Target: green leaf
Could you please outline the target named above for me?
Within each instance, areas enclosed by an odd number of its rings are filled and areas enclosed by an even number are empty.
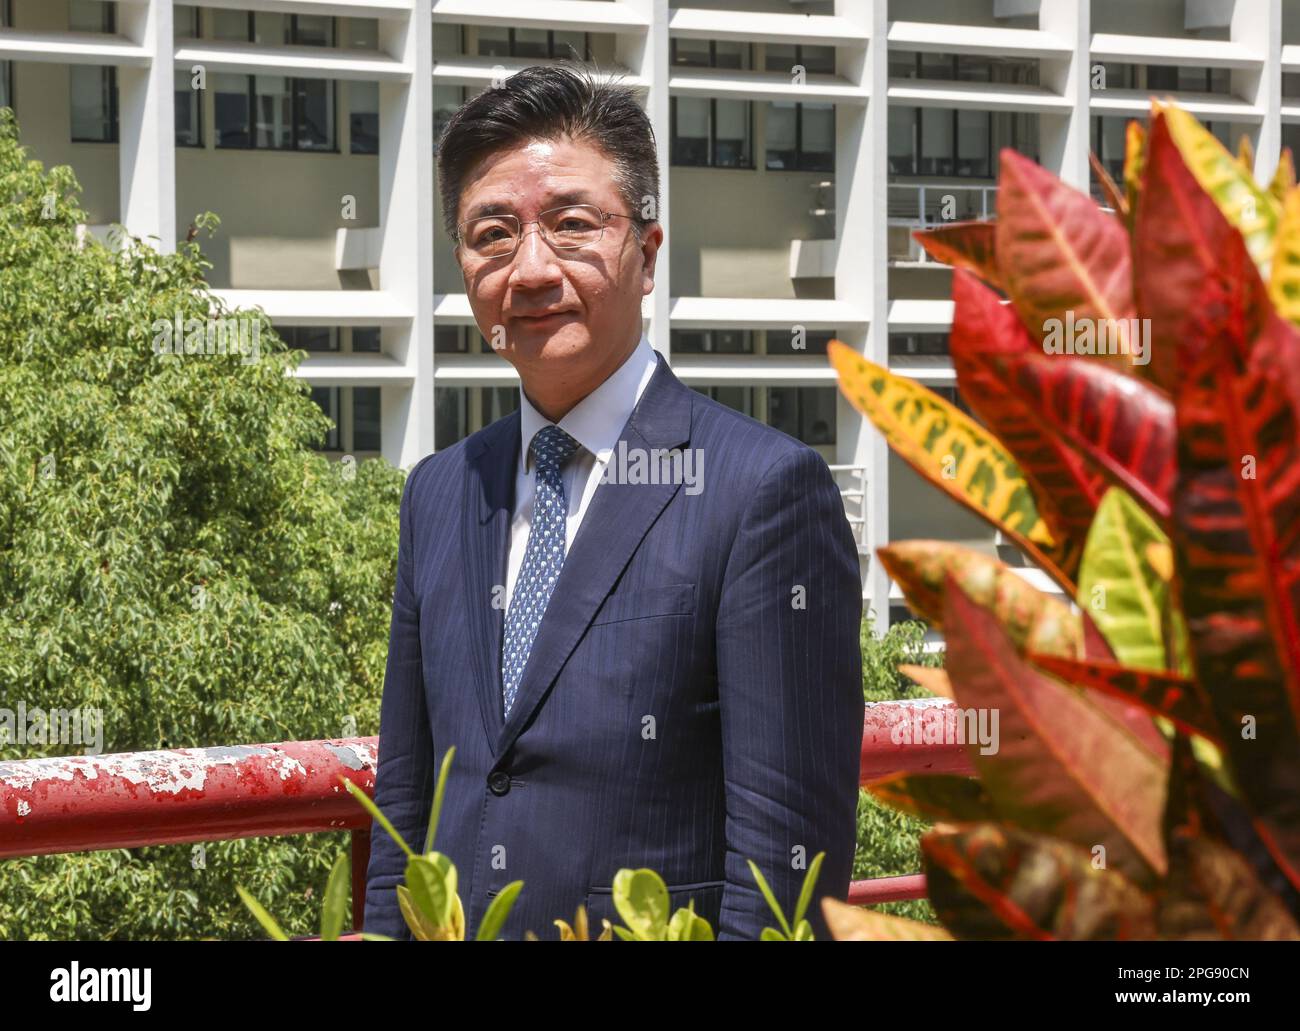
[[[806,872],[792,920],[796,927],[802,922],[812,900],[815,887],[825,855],[824,850],[816,855]]]
[[[457,871],[448,856],[432,852],[429,856],[412,856],[408,861],[405,873],[406,885],[415,903],[435,928],[447,928],[451,926],[457,888]]]
[[[653,870],[643,868],[638,870],[620,869],[613,880],[613,904],[629,929],[641,940],[663,940],[669,919],[670,900],[666,885],[660,876]]]
[[[246,906],[261,925],[274,940],[286,941],[290,940],[288,936],[274,919],[256,899],[241,886],[236,886],[237,893]]]
[[[1173,650],[1186,659],[1186,627],[1174,604],[1171,582],[1151,561],[1153,547],[1169,552],[1170,541],[1156,523],[1124,490],[1111,487],[1103,497],[1086,542],[1079,580],[1079,604],[1085,607],[1122,664],[1142,670],[1161,671],[1167,669],[1170,656],[1166,650],[1166,627],[1183,645]],[[1183,661],[1181,672],[1190,673],[1190,662]]]
[[[380,824],[409,857],[413,857],[417,854],[410,848],[388,819],[368,795],[350,780],[340,774],[338,779],[355,799],[370,813],[374,821]]]
[[[746,859],[747,863],[760,891],[778,920],[785,938],[789,939],[792,934],[791,928],[773,892],[756,864],[752,860]]]
[[[337,941],[346,920],[350,887],[348,856],[341,854],[335,860],[328,880],[322,909],[321,926],[321,940]]]
[[[475,941],[495,941],[525,883],[520,880],[509,883],[494,897],[485,914],[475,935]]]
[[[449,747],[444,756],[436,783],[432,808],[427,830],[424,852],[427,855],[432,853],[435,838],[451,764],[456,750],[454,745]]]

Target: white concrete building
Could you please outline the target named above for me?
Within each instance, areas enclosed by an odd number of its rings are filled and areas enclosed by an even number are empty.
[[[687,383],[815,445],[838,473],[861,545],[865,596],[879,614],[891,606],[890,588],[870,549],[893,537],[939,536],[1001,547],[984,526],[915,478],[836,391],[823,344],[833,335],[898,370],[951,393],[954,379],[946,354],[949,274],[918,254],[908,231],[942,216],[977,217],[993,210],[997,151],[1009,145],[1087,189],[1089,148],[1116,163],[1126,118],[1145,115],[1148,93],[1172,94],[1229,142],[1250,135],[1260,176],[1271,175],[1281,145],[1300,138],[1300,0],[456,0],[217,0],[198,6],[163,0],[0,0],[0,105],[12,104],[34,157],[75,168],[95,228],[116,222],[171,249],[198,211],[216,211],[223,227],[205,246],[214,287],[239,306],[260,306],[293,342],[312,351],[299,370],[338,423],[326,450],[383,457],[405,467],[514,407],[517,377],[479,338],[441,221],[435,183],[436,130],[455,107],[503,74],[569,55],[587,58],[639,88],[659,141],[666,244],[645,313],[648,336]]]

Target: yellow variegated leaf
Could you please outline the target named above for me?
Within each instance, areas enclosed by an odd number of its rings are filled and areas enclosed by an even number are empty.
[[[1237,161],[1247,173],[1253,176],[1255,153],[1253,145],[1248,134],[1243,133],[1239,139]]]
[[[1281,205],[1269,192],[1258,185],[1252,176],[1224,146],[1189,113],[1171,104],[1157,106],[1164,114],[1172,139],[1197,182],[1214,201],[1225,218],[1242,233],[1247,248],[1264,279],[1268,280],[1276,236],[1282,215]]]
[[[1293,187],[1285,196],[1282,221],[1276,236],[1272,271],[1268,281],[1270,297],[1279,314],[1294,324],[1300,325],[1300,188]]]
[[[1130,121],[1126,128],[1123,176],[1130,216],[1130,221],[1135,215],[1145,167],[1146,153],[1146,130],[1138,121]]]
[[[1286,196],[1296,184],[1296,173],[1292,153],[1289,147],[1283,147],[1279,162],[1272,180],[1269,185],[1268,191],[1280,204],[1284,202]]]
[[[1031,489],[1015,460],[998,439],[960,410],[915,381],[889,372],[840,342],[832,340],[827,353],[838,374],[841,391],[880,430],[893,450],[920,474],[1012,539],[1072,594],[1073,582],[1061,571],[1055,557],[1056,544],[1038,510]]]
[[[838,941],[953,940],[952,935],[943,927],[920,922],[850,905],[828,896],[822,900],[823,913],[833,938]]]

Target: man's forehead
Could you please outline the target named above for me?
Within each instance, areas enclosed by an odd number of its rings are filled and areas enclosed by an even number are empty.
[[[618,194],[611,176],[611,167],[604,153],[584,141],[533,139],[524,144],[489,155],[470,173],[461,195],[466,217],[510,211],[527,197],[543,207],[575,203],[606,204]]]

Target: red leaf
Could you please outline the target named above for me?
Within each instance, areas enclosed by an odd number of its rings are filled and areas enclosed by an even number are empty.
[[[966,269],[995,286],[1000,285],[1001,279],[997,264],[995,248],[995,223],[986,221],[955,223],[913,233],[914,237],[935,260],[958,269]]]

